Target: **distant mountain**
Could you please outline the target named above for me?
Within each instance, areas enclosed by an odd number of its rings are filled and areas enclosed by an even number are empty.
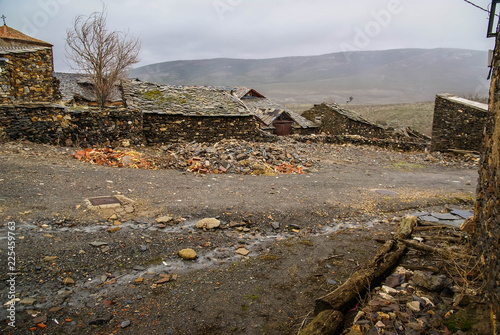
[[[253,88],[264,95],[284,104],[302,104],[328,102],[344,103],[349,96],[353,96],[356,104],[396,103],[434,100],[436,94],[446,92],[457,94],[473,94],[488,95],[488,84],[486,80],[488,74],[487,59],[487,52],[461,49],[397,49],[382,51],[366,51],[337,53],[315,56],[307,56],[264,59],[234,59],[224,58],[200,60],[171,61],[149,65],[135,69],[130,72],[130,77],[162,84],[220,86],[243,86]]]

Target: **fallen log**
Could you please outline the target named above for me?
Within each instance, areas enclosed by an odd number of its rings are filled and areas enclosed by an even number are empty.
[[[427,236],[423,237],[425,240],[429,240],[445,242],[454,243],[459,244],[465,242],[465,240],[461,238],[457,237],[445,236]]]
[[[299,332],[299,335],[332,335],[336,333],[339,327],[343,324],[344,316],[341,312],[333,310],[325,310],[318,314],[304,329]]]
[[[406,245],[392,240],[387,242],[380,248],[374,260],[356,272],[342,285],[332,292],[316,300],[314,315],[317,315],[323,311],[331,309],[344,312],[351,303],[357,298],[363,295],[365,291],[369,290],[372,286],[374,282],[379,282],[387,276],[390,272],[399,262],[406,250]]]
[[[408,240],[403,240],[400,242],[402,242],[410,248],[429,253],[433,253],[441,255],[448,258],[460,258],[470,260],[472,260],[476,258],[473,256],[457,253],[452,252],[446,249],[434,247],[429,246],[422,243],[412,241]]]
[[[416,227],[415,226],[414,231],[424,231],[433,230],[444,229],[448,229],[451,227],[447,226],[441,225],[439,226],[428,226]]]

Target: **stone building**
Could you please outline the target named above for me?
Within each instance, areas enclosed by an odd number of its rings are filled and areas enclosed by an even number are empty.
[[[203,87],[185,86],[170,86],[144,82],[137,80],[123,82],[123,87],[125,103],[129,108],[133,108],[143,112],[143,127],[144,137],[148,144],[157,144],[180,141],[204,141],[211,142],[226,138],[251,139],[259,136],[258,127],[253,115],[245,105],[237,98],[223,90]]]
[[[360,115],[341,107],[337,104],[321,103],[323,104],[316,105],[302,114],[305,118],[321,123],[321,131],[330,135],[357,135],[369,138],[385,138],[390,137],[391,133],[384,128],[378,125],[372,123],[360,116]]]
[[[52,102],[58,99],[59,95],[57,81],[53,76],[53,56],[51,44],[28,36],[4,24],[0,29],[0,103],[5,104],[23,103],[44,102]]]
[[[241,100],[255,116],[259,123],[261,129],[280,135],[301,134],[305,135],[315,133],[319,130],[319,125],[312,121],[307,119],[283,106],[264,96],[253,89],[238,87],[230,90],[232,94]]]
[[[493,60],[489,107],[484,122],[484,136],[480,162],[479,179],[476,201],[475,214],[476,230],[474,238],[476,246],[480,254],[478,261],[481,267],[486,282],[485,295],[490,302],[492,322],[496,329],[495,334],[500,334],[500,35],[498,33]]]
[[[443,152],[453,150],[480,151],[482,143],[484,129],[488,120],[488,105],[458,97],[451,94],[440,94],[436,96],[433,123],[431,147],[431,151],[439,151]]]

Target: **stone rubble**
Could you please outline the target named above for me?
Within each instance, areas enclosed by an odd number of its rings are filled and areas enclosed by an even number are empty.
[[[360,334],[378,334],[382,333],[387,335],[404,334],[443,334],[437,331],[454,312],[460,309],[459,304],[453,304],[453,292],[446,288],[451,287],[451,280],[443,275],[436,276],[427,272],[417,271],[413,272],[400,266],[386,280],[384,285],[373,290],[368,301],[362,309],[356,313],[352,327],[344,333],[349,335]],[[423,286],[429,284],[430,290]],[[421,280],[425,276],[425,281]]]

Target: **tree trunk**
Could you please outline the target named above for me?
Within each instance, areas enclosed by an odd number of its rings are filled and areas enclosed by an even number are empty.
[[[343,325],[344,316],[341,312],[332,310],[325,310],[316,316],[304,329],[299,332],[299,335],[334,335],[337,331],[340,326]]]
[[[342,285],[332,292],[316,300],[315,315],[317,315],[323,311],[330,309],[344,311],[357,298],[362,296],[365,291],[371,289],[372,281],[376,283],[384,279],[399,262],[406,250],[406,246],[402,243],[391,241],[386,242],[380,249],[373,261],[356,272]]]

